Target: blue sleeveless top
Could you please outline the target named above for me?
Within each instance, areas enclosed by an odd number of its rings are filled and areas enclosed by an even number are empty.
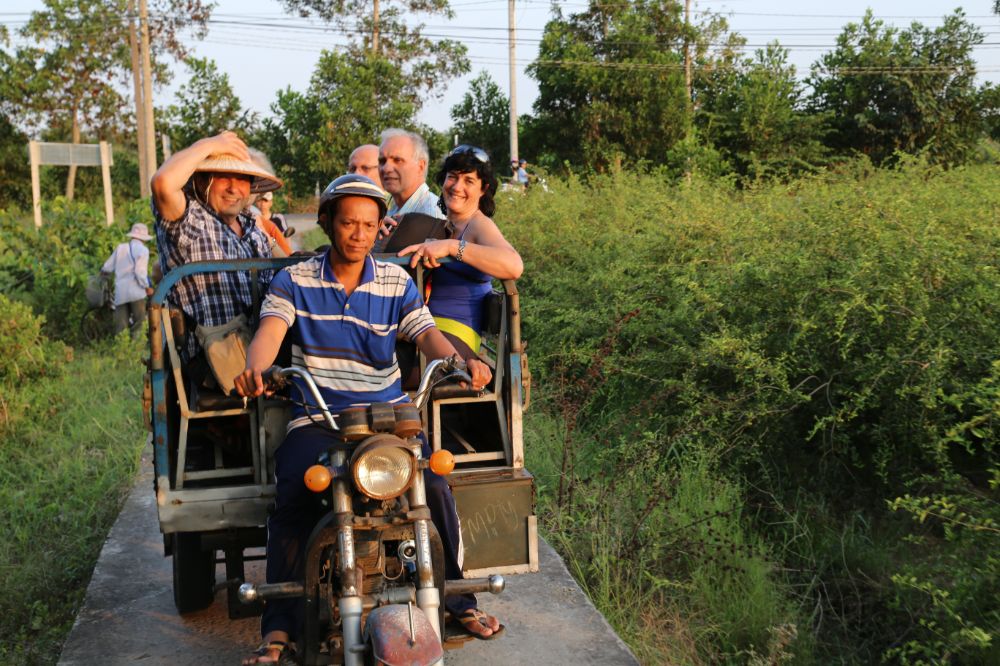
[[[465,263],[453,261],[442,265],[433,271],[431,293],[427,306],[434,317],[454,320],[470,328],[477,334],[483,329],[484,301],[491,291],[492,277]]]

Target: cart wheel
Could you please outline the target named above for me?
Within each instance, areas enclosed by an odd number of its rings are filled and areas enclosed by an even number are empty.
[[[196,533],[174,533],[172,553],[174,599],[178,612],[183,613],[201,610],[210,606],[214,599],[215,575],[215,551],[202,550],[200,546],[200,535]]]
[[[107,310],[103,307],[98,308],[93,308],[85,312],[81,319],[81,332],[83,340],[91,343],[96,341],[109,335],[112,328],[112,324]]]

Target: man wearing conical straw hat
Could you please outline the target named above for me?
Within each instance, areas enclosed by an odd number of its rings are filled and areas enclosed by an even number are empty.
[[[254,161],[246,144],[233,132],[227,131],[215,136],[201,139],[168,159],[154,175],[151,184],[156,237],[163,272],[194,261],[241,259],[270,256],[269,241],[246,210],[252,195],[276,190],[283,184],[270,170]],[[184,349],[190,372],[208,374],[204,364],[189,363],[199,357],[199,347],[206,351],[205,357],[221,389],[229,391],[233,375],[228,366],[238,364],[241,372],[245,358],[245,345],[249,343],[248,318],[252,304],[252,285],[249,271],[194,274],[179,281],[167,299],[170,305],[183,311],[196,325],[195,335],[188,334]],[[270,271],[259,271],[264,294],[271,277]]]

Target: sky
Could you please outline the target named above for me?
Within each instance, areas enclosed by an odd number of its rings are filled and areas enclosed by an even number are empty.
[[[981,81],[1000,81],[1000,17],[991,14],[993,0],[882,0],[823,2],[810,0],[694,0],[693,12],[711,11],[726,16],[732,30],[746,36],[749,50],[775,40],[790,49],[790,59],[801,77],[823,53],[830,50],[845,23],[858,20],[869,6],[885,22],[905,28],[914,19],[928,26],[940,25],[942,17],[960,6],[987,37],[975,53]],[[305,90],[321,51],[344,46],[344,36],[321,32],[317,21],[308,30],[307,21],[284,13],[278,0],[218,0],[208,37],[193,49],[196,55],[213,59],[229,79],[242,104],[266,116],[277,91],[290,86],[293,90]],[[414,17],[425,24],[426,35],[462,40],[468,47],[472,69],[470,74],[449,83],[437,98],[427,99],[418,120],[440,131],[450,127],[450,108],[461,101],[470,80],[484,69],[509,94],[507,0],[450,0],[455,16],[451,21],[435,16]],[[525,74],[525,67],[535,58],[545,23],[552,17],[552,4],[558,4],[566,15],[586,8],[586,0],[515,0],[517,38],[516,83],[517,113],[530,113],[538,91],[536,82]],[[43,8],[43,0],[3,0],[0,20],[14,32],[27,18],[29,12]],[[154,91],[155,104],[160,107],[175,102],[176,87],[188,77],[183,65],[179,65],[172,85]],[[252,27],[232,25],[234,20],[251,21]]]

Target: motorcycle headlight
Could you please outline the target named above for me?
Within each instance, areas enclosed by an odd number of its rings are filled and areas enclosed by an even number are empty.
[[[362,444],[355,452],[351,462],[352,474],[356,487],[367,496],[379,500],[391,499],[399,496],[409,488],[416,470],[416,459],[402,441],[395,437],[390,436],[385,438],[373,438]]]

